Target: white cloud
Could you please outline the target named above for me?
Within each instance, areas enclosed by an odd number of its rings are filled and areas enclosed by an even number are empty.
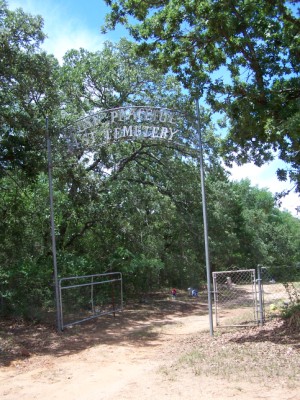
[[[61,62],[63,57],[67,50],[74,49],[84,48],[90,51],[95,51],[100,50],[104,42],[104,38],[98,31],[91,28],[84,17],[83,15],[81,19],[70,15],[63,2],[59,4],[51,1],[52,0],[11,0],[9,3],[9,8],[12,9],[21,8],[25,11],[33,15],[41,15],[44,20],[44,32],[48,35],[42,47],[45,50],[49,53],[52,54]]]
[[[231,179],[239,181],[247,178],[250,180],[252,185],[257,186],[261,188],[267,189],[274,194],[291,188],[291,184],[287,182],[283,182],[278,180],[276,175],[276,171],[281,164],[277,161],[262,165],[263,166],[259,167],[251,163],[240,166],[235,165],[229,170],[231,174]],[[289,211],[292,215],[300,217],[298,213],[298,216],[295,208],[300,206],[300,199],[299,195],[293,192],[283,198],[282,197],[282,202],[281,209]]]
[[[100,36],[97,37],[87,30],[80,28],[78,28],[71,23],[69,23],[62,28],[59,32],[53,30],[51,34],[48,34],[48,39],[46,39],[43,47],[49,53],[54,54],[57,59],[61,62],[64,55],[68,50],[73,49],[78,49],[83,48],[90,51],[96,51],[102,48],[103,41]]]

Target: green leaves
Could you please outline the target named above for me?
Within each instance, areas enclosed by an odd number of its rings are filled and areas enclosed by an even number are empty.
[[[140,137],[135,141],[123,140],[118,142],[100,143],[101,131],[109,116],[105,110],[112,107],[151,105],[180,110],[187,115],[192,114],[194,104],[173,74],[164,75],[152,66],[143,54],[149,55],[152,63],[165,70],[172,69],[195,96],[202,92],[215,110],[225,111],[231,122],[231,132],[224,141],[214,133],[209,114],[201,109],[201,122],[203,130],[209,224],[209,235],[213,268],[217,270],[233,266],[248,267],[256,263],[293,262],[299,259],[299,225],[297,220],[275,208],[272,194],[252,187],[249,182],[230,183],[219,158],[220,149],[230,160],[237,159],[241,162],[254,158],[258,164],[272,157],[272,151],[278,149],[282,157],[295,167],[290,176],[297,179],[299,137],[298,78],[290,73],[298,61],[295,48],[291,49],[292,61],[287,61],[286,45],[276,48],[276,40],[289,42],[296,22],[277,1],[274,10],[262,1],[257,9],[252,2],[198,1],[108,1],[114,12],[112,23],[133,23],[133,17],[142,20],[133,32],[141,41],[141,47],[122,39],[119,44],[106,43],[101,51],[93,53],[83,49],[67,51],[62,68],[53,57],[40,51],[39,46],[44,37],[41,18],[28,16],[21,11],[10,12],[4,2],[0,0],[0,57],[0,194],[0,304],[10,311],[28,315],[32,303],[45,307],[51,303],[52,288],[51,241],[50,235],[48,179],[46,174],[45,115],[49,116],[52,145],[52,165],[56,244],[59,276],[91,274],[117,270],[123,272],[126,293],[151,291],[161,286],[187,287],[205,279],[205,265],[199,168],[197,159],[198,139],[193,124],[186,117],[177,123],[179,143],[150,140]],[[68,134],[73,130],[64,129],[80,117],[100,111],[99,130],[89,132],[93,137],[93,146],[77,146]],[[78,124],[74,134],[80,141],[83,135]],[[231,76],[228,83],[222,73],[228,70]],[[277,26],[286,28],[284,39]],[[281,179],[285,179],[285,172],[280,172]]]
[[[231,159],[236,157],[239,162],[253,161],[259,165],[269,159],[273,151],[279,150],[279,157],[291,167],[293,172],[287,175],[299,191],[299,142],[293,138],[299,127],[294,122],[298,121],[299,105],[299,80],[300,66],[299,49],[300,45],[298,8],[294,2],[278,0],[270,2],[261,0],[255,2],[239,0],[229,2],[208,0],[194,1],[180,1],[172,0],[167,2],[155,1],[134,1],[106,2],[113,7],[107,18],[107,28],[112,29],[119,23],[123,24],[128,28],[130,33],[138,42],[137,48],[140,54],[147,56],[152,64],[165,72],[171,70],[195,99],[203,96],[214,111],[227,113],[230,124],[224,143],[224,158]],[[269,135],[270,129],[281,133]],[[256,142],[249,139],[256,138]]]
[[[54,58],[40,51],[40,46],[45,36],[42,30],[43,22],[41,17],[34,17],[24,13],[21,9],[14,11],[8,10],[5,2],[1,1],[0,30],[1,42],[0,51],[0,146],[2,155],[0,165],[1,169],[9,169],[17,165],[22,167],[29,177],[36,177],[36,170],[42,161],[41,150],[44,146],[44,136],[45,118],[48,113],[57,111],[58,101],[58,93],[56,84],[58,63]]]

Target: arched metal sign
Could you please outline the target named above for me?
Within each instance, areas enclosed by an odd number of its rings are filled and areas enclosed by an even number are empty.
[[[67,142],[70,151],[77,149],[86,152],[96,152],[103,146],[122,141],[165,141],[169,145],[174,144],[195,150],[198,146],[197,139],[197,127],[195,117],[188,116],[177,110],[172,110],[167,108],[140,106],[129,106],[105,110],[86,116],[63,128],[61,132],[62,140]]]
[[[65,144],[71,153],[78,151],[82,154],[87,153],[87,160],[102,147],[120,141],[143,141],[147,140],[156,141],[165,141],[168,145],[181,146],[196,151],[199,157],[201,178],[203,211],[207,278],[208,298],[211,334],[213,334],[212,317],[210,270],[207,221],[206,214],[206,209],[203,160],[201,128],[199,106],[196,101],[197,117],[185,114],[180,111],[166,108],[146,106],[131,106],[108,109],[86,116],[63,128],[60,133],[60,142]],[[51,146],[48,130],[48,119],[47,122],[47,139],[49,184],[52,234],[54,276],[56,291],[57,313],[57,328],[61,331],[61,316],[59,312],[60,308],[58,292],[58,278],[56,260],[55,233],[52,191],[52,169]]]
[[[154,107],[134,107],[122,107],[98,112],[98,113],[83,117],[63,130],[66,136],[75,139],[88,146],[92,144],[99,145],[119,140],[139,138],[160,139],[171,141],[178,132],[178,113],[171,110]]]

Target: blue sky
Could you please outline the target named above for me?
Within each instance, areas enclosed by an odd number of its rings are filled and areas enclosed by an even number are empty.
[[[112,32],[106,35],[102,35],[100,31],[101,25],[104,24],[105,15],[108,9],[102,0],[27,0],[8,0],[8,4],[9,8],[14,9],[20,7],[26,12],[36,15],[38,14],[42,16],[44,20],[44,32],[46,32],[48,37],[43,46],[48,52],[53,54],[61,61],[66,51],[73,48],[78,49],[81,47],[91,51],[101,50],[104,40],[117,41],[127,33],[120,26],[117,32]]]
[[[8,5],[11,10],[20,7],[26,12],[36,15],[38,14],[42,16],[44,20],[44,31],[48,36],[43,46],[48,53],[54,54],[57,59],[61,62],[63,56],[67,50],[74,49],[84,48],[91,51],[96,51],[101,49],[104,41],[108,40],[116,42],[122,37],[126,36],[126,32],[120,25],[115,32],[110,32],[105,35],[101,34],[100,29],[104,22],[105,16],[108,10],[103,0],[8,0]],[[231,171],[233,179],[238,180],[245,178],[249,178],[253,184],[261,188],[267,188],[273,193],[290,188],[288,183],[279,182],[276,178],[276,170],[279,162],[273,162],[259,168],[251,164],[240,167],[234,167]],[[296,216],[295,208],[300,205],[300,198],[294,193],[286,197],[283,201],[283,208],[289,210],[292,214]]]

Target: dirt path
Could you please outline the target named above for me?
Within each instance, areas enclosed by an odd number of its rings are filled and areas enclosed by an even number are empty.
[[[210,346],[214,340],[208,335],[208,318],[205,305],[168,302],[155,307],[141,306],[137,310],[129,308],[115,318],[109,316],[68,330],[60,336],[41,327],[29,327],[11,326],[7,333],[12,333],[15,340],[15,350],[4,358],[0,370],[0,399],[5,400],[52,400],[56,399],[63,400],[113,400],[118,399],[139,400],[182,399],[195,397],[207,400],[246,399],[300,400],[300,393],[295,385],[289,388],[275,379],[263,384],[249,381],[246,376],[242,379],[238,379],[234,376],[224,377],[200,374],[181,361],[193,347],[196,341],[202,340]]]

